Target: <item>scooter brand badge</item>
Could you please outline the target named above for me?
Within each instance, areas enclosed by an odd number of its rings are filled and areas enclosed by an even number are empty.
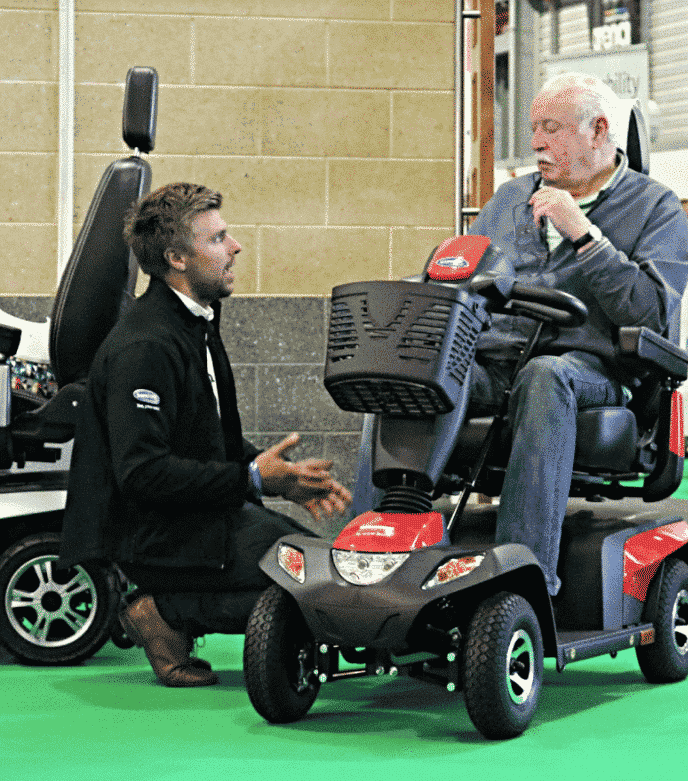
[[[484,236],[456,236],[444,241],[436,250],[428,267],[428,273],[431,279],[438,281],[461,281],[470,277],[490,245],[490,239]]]
[[[361,525],[358,530],[357,535],[371,535],[387,537],[393,537],[395,533],[395,529],[393,526],[389,526],[377,524],[367,523],[368,524]]]
[[[459,270],[457,269],[467,268],[469,265],[468,261],[462,256],[452,257],[443,258],[437,261],[437,266],[445,268],[449,268],[453,270]]]
[[[152,409],[159,410],[161,400],[159,395],[153,391],[145,389],[135,389],[132,395],[137,402],[137,408]]]

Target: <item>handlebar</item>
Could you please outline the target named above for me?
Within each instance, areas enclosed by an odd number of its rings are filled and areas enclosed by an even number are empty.
[[[576,296],[548,287],[530,285],[514,281],[513,276],[487,273],[474,276],[470,282],[471,290],[487,298],[498,311],[507,311],[513,314],[520,314],[567,328],[579,327],[585,323],[588,314],[587,307]]]
[[[569,328],[578,327],[584,324],[587,318],[588,310],[584,303],[574,296],[565,292],[542,286],[533,286],[515,282],[512,288],[510,297],[511,309],[515,309],[521,313],[551,322],[561,327]]]

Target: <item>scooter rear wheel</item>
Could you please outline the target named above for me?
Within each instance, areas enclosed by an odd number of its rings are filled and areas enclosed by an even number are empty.
[[[77,664],[95,654],[107,641],[116,616],[118,598],[113,571],[92,563],[61,569],[57,567],[60,547],[60,535],[51,531],[31,535],[18,541],[0,556],[0,594],[2,601],[0,612],[0,644],[22,663],[45,665],[64,665]]]
[[[265,591],[256,604],[249,618],[245,636],[244,655],[244,674],[247,691],[252,704],[258,713],[271,723],[286,723],[298,720],[308,712],[319,693],[320,683],[315,674],[315,647],[314,640],[293,597],[276,584]]]
[[[484,601],[478,608],[469,626],[466,641],[464,661],[464,695],[469,717],[478,730],[486,737],[496,739],[512,738],[521,734],[529,725],[538,703],[543,677],[543,643],[538,620],[530,604],[521,596],[507,592],[501,592]]]
[[[648,682],[655,683],[679,682],[688,676],[688,565],[680,559],[668,559],[665,566],[663,577],[655,577],[649,587],[646,605],[656,605],[655,626],[655,642],[649,645],[637,647],[636,652],[640,668]]]

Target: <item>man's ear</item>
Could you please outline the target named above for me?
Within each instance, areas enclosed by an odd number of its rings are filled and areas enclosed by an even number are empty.
[[[609,120],[604,116],[599,116],[594,121],[593,126],[594,132],[593,141],[595,146],[599,148],[609,139]]]
[[[164,252],[164,256],[168,263],[171,269],[180,272],[184,272],[186,269],[186,256],[180,253],[176,250],[172,248],[167,248]]]

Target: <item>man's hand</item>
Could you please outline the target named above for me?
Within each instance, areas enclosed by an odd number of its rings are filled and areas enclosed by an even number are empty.
[[[561,235],[574,241],[586,234],[592,224],[587,218],[570,193],[566,190],[545,186],[537,190],[532,196],[529,202],[533,209],[533,215],[536,225],[540,226],[544,217],[550,219],[553,225]]]
[[[324,515],[330,517],[335,513],[343,513],[352,501],[352,497],[349,491],[334,479],[330,479],[330,485],[327,494],[317,497],[305,498],[304,492],[297,488],[284,494],[284,498],[301,505],[309,512],[316,521],[320,521]]]
[[[329,472],[334,461],[323,459],[308,459],[298,462],[289,462],[284,460],[284,455],[298,444],[300,435],[293,433],[280,442],[258,455],[255,460],[266,492],[281,495],[286,499],[304,506],[316,520],[320,520],[323,513],[329,517],[335,512],[343,512],[352,500],[350,492],[331,477]]]

